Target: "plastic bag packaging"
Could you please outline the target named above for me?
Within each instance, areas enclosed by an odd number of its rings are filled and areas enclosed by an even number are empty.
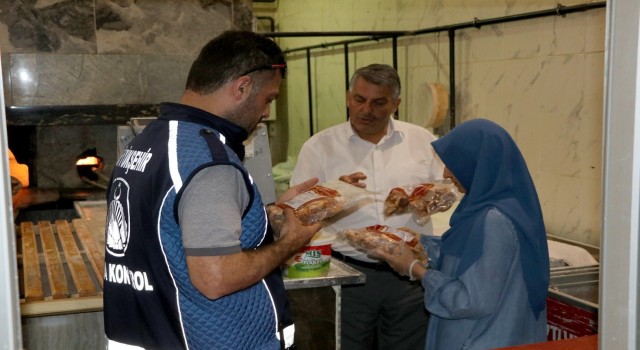
[[[429,187],[420,185],[413,192],[410,198],[409,206],[413,209],[413,219],[420,225],[426,224],[430,219],[431,215],[449,210],[456,201],[458,197],[454,184],[444,183],[436,183]]]
[[[288,201],[267,207],[267,213],[273,227],[278,231],[284,221],[284,215],[283,208],[288,207],[293,209],[297,217],[301,220],[304,225],[309,225],[331,217],[344,210],[349,208],[359,200],[373,193],[367,190],[344,182],[339,180],[333,180],[316,185]]]
[[[400,214],[406,212],[408,208],[410,197],[411,189],[403,187],[398,187],[391,189],[385,200],[384,205],[383,211],[385,216],[390,216],[396,214]]]
[[[448,182],[438,182],[436,183],[424,183],[415,185],[393,188],[388,194],[384,204],[384,214],[387,216],[400,214],[409,211],[411,212],[416,223],[420,225],[426,224],[434,213],[448,211],[458,198],[457,192],[455,186]]]
[[[405,227],[395,229],[384,225],[375,225],[357,229],[349,229],[338,232],[336,238],[369,255],[376,250],[380,250],[388,254],[395,255],[401,254],[403,249],[409,248],[417,259],[426,265],[427,257],[423,247],[420,243],[419,233]]]

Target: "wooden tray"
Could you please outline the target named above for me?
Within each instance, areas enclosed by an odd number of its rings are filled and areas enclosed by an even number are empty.
[[[56,220],[54,224],[48,221],[33,222],[22,222],[17,229],[18,241],[18,265],[20,272],[21,315],[26,316],[37,316],[102,310],[102,290],[104,274],[104,257],[102,249],[83,220],[75,219],[70,222],[63,220]]]

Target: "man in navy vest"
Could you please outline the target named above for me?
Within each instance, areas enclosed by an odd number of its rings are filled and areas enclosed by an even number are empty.
[[[242,164],[244,153],[243,143],[261,120],[268,117],[270,104],[278,97],[280,83],[285,76],[286,64],[281,50],[272,40],[252,32],[227,31],[206,44],[192,65],[180,103],[161,103],[158,119],[148,125],[127,147],[115,166],[107,192],[108,206],[105,251],[104,309],[105,331],[110,349],[293,349],[293,326],[279,268],[280,264],[308,242],[321,225],[303,226],[288,208],[285,213],[285,223],[275,241],[257,186]],[[318,180],[314,178],[290,189],[280,200],[287,200],[316,184]]]

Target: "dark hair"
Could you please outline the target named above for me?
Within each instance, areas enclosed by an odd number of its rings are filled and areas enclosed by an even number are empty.
[[[192,65],[187,78],[186,88],[200,94],[208,94],[215,91],[226,83],[243,75],[257,67],[278,64],[285,64],[284,56],[281,50],[273,40],[259,34],[248,31],[225,31],[205,45]],[[258,70],[255,75],[264,71]],[[259,80],[257,84],[262,84]]]
[[[389,65],[383,64],[372,64],[358,69],[357,69],[352,76],[349,85],[349,90],[352,91],[358,78],[362,78],[372,84],[390,88],[394,99],[399,97],[401,90],[400,79],[395,69]]]

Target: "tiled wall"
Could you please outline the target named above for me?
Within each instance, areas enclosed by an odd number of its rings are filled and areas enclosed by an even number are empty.
[[[458,121],[481,117],[495,120],[512,134],[524,154],[539,192],[548,232],[585,243],[599,245],[601,229],[602,113],[604,62],[605,7],[582,12],[513,22],[455,31],[456,114]],[[277,2],[268,6],[274,7],[277,30],[282,32],[313,31],[356,31],[415,30],[536,11],[554,9],[558,3],[549,0],[527,1],[501,0],[411,0],[383,1],[298,0]],[[426,82],[440,82],[449,86],[449,49],[447,32],[398,39],[398,66],[403,85],[400,119],[422,123],[429,108],[423,94]],[[345,72],[342,46],[312,51],[313,112],[316,131],[345,120]],[[297,52],[288,56],[290,71],[277,118],[286,120],[289,133],[287,154],[295,156],[309,135],[306,52]],[[385,41],[354,45],[349,48],[349,70],[374,62],[392,63],[391,42]],[[344,40],[349,38],[324,37],[320,38],[281,38],[277,41],[286,49]],[[562,1],[565,7],[595,1]]]
[[[65,0],[31,1],[0,0],[0,45],[6,107],[153,104],[165,101],[177,101],[182,93],[191,61],[205,43],[222,31],[233,28],[252,29],[251,0],[212,1],[208,0]],[[37,186],[47,188],[69,188],[85,186],[75,174],[75,157],[87,148],[98,147],[98,154],[106,159],[105,173],[110,173],[116,154],[116,125],[103,120],[108,116],[95,115],[96,122],[88,120],[86,125],[64,125],[62,120],[40,121],[36,129],[38,167]],[[8,113],[8,125],[12,124],[11,113]]]

